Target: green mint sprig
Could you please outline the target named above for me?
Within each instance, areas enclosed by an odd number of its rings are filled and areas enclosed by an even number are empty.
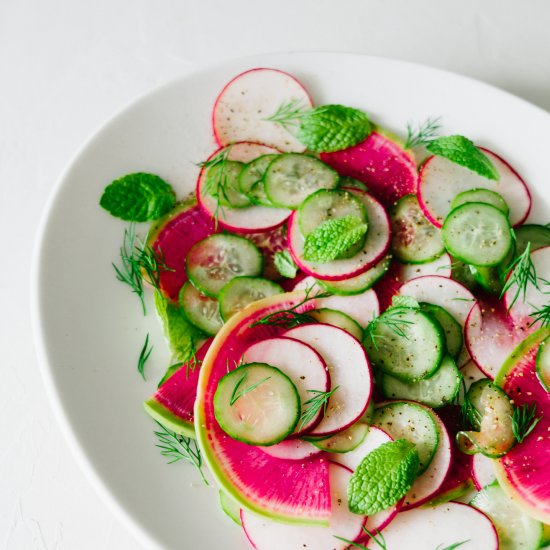
[[[296,277],[298,269],[291,256],[289,250],[283,250],[275,253],[273,260],[276,268],[280,275],[287,278],[292,278]]]

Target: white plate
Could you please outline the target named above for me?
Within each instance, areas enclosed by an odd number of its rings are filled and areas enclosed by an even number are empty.
[[[124,224],[106,214],[97,204],[105,185],[120,175],[136,171],[151,171],[170,181],[181,198],[193,189],[197,172],[196,164],[215,148],[210,125],[211,109],[218,90],[236,73],[255,66],[277,67],[295,74],[311,92],[317,104],[335,102],[366,109],[375,121],[403,134],[407,121],[420,122],[430,116],[442,116],[445,133],[461,133],[501,154],[523,175],[534,197],[531,220],[548,222],[543,214],[550,200],[547,159],[550,133],[550,114],[506,93],[467,78],[408,63],[348,54],[307,53],[269,55],[229,62],[170,83],[131,105],[107,124],[83,148],[62,177],[44,219],[34,267],[34,313],[36,337],[46,385],[64,430],[83,468],[97,487],[144,543],[154,547],[247,549],[243,534],[219,511],[216,489],[202,486],[193,468],[184,464],[167,465],[154,445],[153,423],[142,410],[142,402],[154,391],[155,385],[169,358],[155,314],[143,318],[138,301],[114,276],[110,261],[116,261]],[[136,372],[136,362],[147,331],[151,334],[156,349],[147,367],[151,379],[144,383]]]

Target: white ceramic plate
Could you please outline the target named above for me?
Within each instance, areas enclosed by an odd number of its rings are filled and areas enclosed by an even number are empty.
[[[420,122],[431,116],[442,116],[445,133],[461,133],[501,154],[523,175],[533,195],[532,220],[545,222],[550,200],[548,181],[549,114],[507,93],[464,77],[408,63],[348,54],[307,53],[270,55],[229,62],[173,82],[137,101],[104,126],[84,147],[62,177],[44,219],[34,267],[34,303],[35,332],[46,385],[65,432],[79,460],[94,484],[144,542],[152,547],[247,549],[243,534],[220,512],[215,487],[204,487],[193,468],[185,464],[168,465],[154,445],[153,423],[142,410],[142,402],[154,391],[155,383],[168,363],[168,355],[155,314],[143,318],[138,301],[114,276],[111,263],[116,260],[125,224],[107,215],[97,204],[105,185],[122,174],[137,171],[153,171],[171,183],[181,198],[193,189],[198,168],[195,164],[215,149],[209,120],[216,93],[235,74],[256,66],[274,67],[293,73],[308,87],[317,103],[336,102],[365,109],[376,122],[403,134],[407,121]],[[137,357],[148,331],[156,348],[147,368],[150,378],[145,384],[136,371]]]

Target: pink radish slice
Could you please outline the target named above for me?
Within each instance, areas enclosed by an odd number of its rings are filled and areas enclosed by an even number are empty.
[[[236,233],[249,233],[269,231],[282,225],[290,215],[291,211],[286,209],[265,207],[255,205],[242,208],[231,208],[223,206],[218,207],[215,198],[204,192],[207,170],[203,168],[200,173],[197,183],[196,194],[201,207],[212,220],[217,218],[220,226]],[[248,142],[241,142],[232,144],[228,159],[247,163],[262,155],[278,153],[280,151],[261,144]],[[224,150],[220,149],[211,155],[210,159]]]
[[[373,383],[370,365],[364,350],[360,343],[348,333],[340,328],[324,324],[301,325],[285,332],[283,336],[297,339],[313,347],[323,358],[328,366],[331,383],[331,389],[339,388],[330,396],[323,419],[309,434],[317,436],[331,435],[346,428],[358,420],[366,410],[370,400]]]
[[[284,225],[270,231],[255,233],[246,233],[242,235],[252,241],[258,247],[264,258],[264,267],[263,276],[268,279],[273,280],[278,280],[282,278],[275,266],[274,261],[275,253],[286,250],[286,230]]]
[[[464,381],[466,392],[472,384],[478,380],[486,378],[486,375],[479,369],[474,361],[470,359],[464,366],[459,369],[463,377]]]
[[[441,157],[432,156],[424,164],[420,173],[420,177],[418,197],[421,208],[428,219],[437,227],[441,227],[445,218],[450,211],[450,205],[455,196],[462,192],[477,188],[489,189],[500,194],[506,202],[510,210],[509,217],[512,225],[517,226],[524,222],[528,215],[531,207],[531,197],[526,185],[516,171],[500,157],[487,149],[481,148],[494,165],[500,175],[500,181],[490,180],[481,176],[470,170]]]
[[[322,451],[310,443],[299,439],[292,439],[283,441],[275,445],[267,447],[261,447],[261,450],[270,456],[283,459],[292,460],[302,460],[321,453]]]
[[[487,485],[493,483],[496,479],[494,468],[494,460],[487,457],[481,454],[475,454],[472,458],[472,476],[475,486],[478,491],[482,490]]]
[[[265,363],[278,368],[288,376],[297,388],[302,405],[312,397],[312,391],[320,391],[325,392],[329,390],[331,384],[327,365],[322,357],[310,346],[300,341],[289,338],[277,337],[258,342],[247,348],[243,355],[243,363]],[[298,436],[309,431],[320,422],[323,410],[321,408],[316,416],[305,424],[299,423],[292,436]]]
[[[375,199],[363,191],[349,189],[355,196],[361,200],[366,209],[369,226],[363,249],[349,259],[339,259],[325,263],[309,262],[303,258],[305,240],[301,233],[298,222],[297,211],[290,217],[288,228],[288,245],[294,260],[300,269],[318,279],[335,281],[350,278],[366,271],[378,262],[386,253],[390,244],[390,223],[384,207]]]
[[[162,256],[168,270],[159,270],[159,277],[160,289],[165,296],[177,302],[181,288],[187,280],[187,276],[184,266],[186,256],[189,250],[194,244],[215,232],[215,224],[194,201],[179,206],[167,215],[156,222],[149,232],[147,242],[151,246]]]
[[[333,167],[342,175],[354,178],[366,184],[370,192],[387,206],[391,206],[399,198],[407,194],[416,193],[418,181],[418,174],[416,164],[412,156],[401,148],[398,144],[379,133],[373,132],[362,142],[350,148],[332,153],[321,153],[321,160]]]
[[[212,117],[213,130],[216,141],[222,146],[241,141],[250,141],[268,144],[284,152],[303,152],[307,148],[280,125],[265,119],[275,114],[280,107],[291,102],[305,109],[313,107],[313,101],[303,85],[293,76],[277,69],[255,68],[242,73],[233,78],[222,90],[215,102]]]
[[[502,300],[487,297],[475,304],[468,316],[465,328],[465,341],[469,352],[478,367],[487,377],[494,379],[503,363],[518,344],[529,334],[535,330],[526,324],[517,324],[508,312]]]
[[[498,550],[499,544],[497,533],[492,523],[485,514],[465,504],[453,502],[429,506],[399,513],[385,530],[383,534],[387,550],[431,550],[447,548],[454,544],[464,541],[460,546],[460,550]],[[379,550],[377,543],[372,540],[366,545],[368,549]]]
[[[298,526],[279,523],[255,515],[245,510],[241,510],[241,521],[246,535],[253,547],[257,550],[280,550],[284,549],[295,550],[309,549],[314,550],[343,550],[348,547],[348,543],[338,540],[336,536],[353,541],[360,535],[366,517],[354,514],[348,509],[347,488],[352,472],[340,465],[332,463],[329,467],[329,473],[331,492],[331,513],[328,526]]]

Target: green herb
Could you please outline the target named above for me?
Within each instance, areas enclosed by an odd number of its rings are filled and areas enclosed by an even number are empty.
[[[436,550],[454,550],[457,548],[470,541],[470,539],[468,539],[463,541],[455,543],[452,544],[443,548],[441,544],[437,546]]]
[[[296,277],[298,269],[291,256],[289,250],[283,250],[275,253],[274,258],[274,262],[275,266],[278,271],[283,277],[292,278]]]
[[[399,439],[383,444],[367,454],[355,471],[350,480],[348,488],[348,502],[350,510],[354,513],[369,515],[382,511],[394,505],[409,491],[417,475],[419,466],[419,456],[414,444],[405,439]]]
[[[177,371],[182,367],[185,366],[186,370],[186,378],[190,377],[189,376],[189,372],[194,372],[194,370],[202,365],[202,360],[198,359],[196,355],[196,351],[192,351],[191,356],[187,361],[179,361],[170,365],[167,369],[161,380],[159,382],[157,386],[158,388],[162,385]]]
[[[149,334],[147,334],[144,344],[139,355],[137,369],[141,376],[145,381],[145,376],[144,371],[145,365],[151,354],[153,350],[153,345],[148,350],[149,340]]]
[[[513,299],[507,306],[509,311],[521,295],[524,302],[529,284],[533,285],[539,289],[538,279],[535,267],[531,258],[531,243],[529,242],[522,254],[513,261],[506,272],[506,282],[501,293],[500,298],[502,298],[509,289],[514,285],[516,285],[515,293]]]
[[[482,416],[481,412],[474,406],[469,397],[467,393],[465,393],[463,403],[461,407],[460,414],[462,424],[467,428],[471,427],[477,430],[479,430],[481,426]],[[465,385],[464,388],[465,391]]]
[[[401,307],[402,308],[411,308],[416,309],[420,307],[420,305],[418,301],[412,297],[407,296],[396,295],[392,299],[391,307],[397,308]]]
[[[134,173],[122,177],[109,184],[105,189],[100,199],[100,205],[112,215],[121,219],[136,222],[143,222],[158,219],[169,211],[174,208],[176,201],[175,193],[171,186],[159,177],[155,175],[146,173]]]
[[[204,483],[209,486],[202,469],[202,456],[196,440],[175,433],[169,430],[159,422],[155,421],[162,430],[154,432],[157,437],[159,442],[156,446],[160,449],[161,455],[170,459],[168,463],[171,464],[179,461],[184,460],[192,464],[199,472]]]
[[[362,239],[367,231],[367,224],[363,222],[358,216],[349,215],[339,218],[329,219],[322,223],[306,236],[303,255],[305,260],[323,263],[331,261],[337,258]]]
[[[550,326],[550,302],[545,305],[541,306],[541,307],[530,312],[529,316],[533,319],[529,326],[532,326],[537,323],[540,323],[540,328],[544,328]]]
[[[274,122],[278,124],[290,132],[299,126],[299,119],[306,114],[310,109],[307,105],[306,106],[301,98],[299,99],[293,99],[280,105],[274,114],[264,119],[264,120]]]
[[[232,406],[242,397],[248,393],[252,391],[265,382],[271,378],[271,375],[239,391],[240,386],[245,382],[247,376],[246,372],[238,381],[233,390],[232,394],[230,398],[230,406]]]
[[[441,127],[440,121],[441,117],[435,118],[427,118],[424,122],[419,124],[414,128],[411,123],[407,123],[407,140],[403,149],[411,149],[416,147],[425,146],[438,136],[438,132]]]
[[[512,431],[517,442],[521,444],[524,440],[534,429],[542,417],[536,417],[537,409],[536,403],[534,403],[530,406],[525,404],[519,407],[515,407],[512,416]]]
[[[362,528],[365,533],[377,544],[381,550],[387,550],[387,545],[384,537],[381,532],[377,529],[375,530],[377,534],[376,536],[364,526]],[[350,541],[342,537],[334,536],[335,538],[362,550],[370,550],[365,546],[356,542]]]
[[[385,326],[391,330],[396,335],[403,338],[408,339],[408,336],[405,330],[408,326],[414,324],[413,321],[407,320],[400,317],[404,312],[405,308],[399,307],[390,307],[381,315],[373,319],[366,328],[365,336],[370,339],[375,349],[378,350],[378,340],[383,340],[387,337],[383,335],[375,333],[378,326]]]
[[[436,138],[428,143],[427,150],[434,155],[443,157],[454,163],[462,166],[488,179],[498,181],[500,177],[499,173],[486,155],[471,141],[463,136],[457,135]]]
[[[322,408],[325,415],[329,399],[335,393],[339,386],[336,386],[335,388],[329,391],[325,392],[318,390],[307,390],[307,392],[315,395],[304,403],[304,408],[298,424],[298,429],[300,430],[316,417],[319,412]]]

